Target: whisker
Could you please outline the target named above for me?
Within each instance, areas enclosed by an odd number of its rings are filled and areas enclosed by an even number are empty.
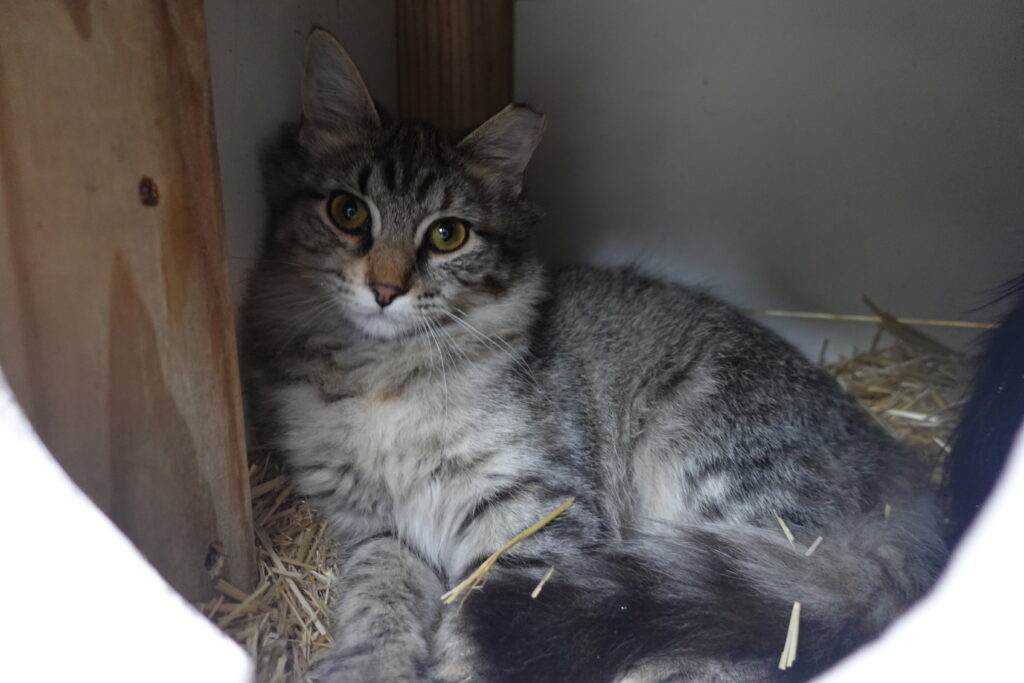
[[[541,389],[531,368],[521,356],[517,356],[514,349],[506,341],[503,346],[491,337],[486,335],[462,318],[442,309],[442,312],[481,342],[494,350],[507,356],[539,392]]]
[[[430,352],[429,359],[430,376],[433,377],[435,365],[434,362],[434,347],[428,343],[426,345]],[[428,331],[425,322],[421,320],[417,320],[417,332],[425,337],[428,337]]]
[[[441,367],[443,384],[444,386],[445,404],[447,407],[448,401],[448,394],[447,375],[444,360],[444,355],[440,345],[428,322],[426,328],[429,335],[437,349]]]
[[[438,324],[435,327],[436,331],[442,335],[447,341],[450,349],[451,349],[458,353],[462,359],[468,363],[472,363],[472,359],[468,355],[458,344],[456,339],[443,327]]]
[[[515,352],[516,350],[511,344],[498,334],[493,334],[491,335],[487,335],[489,339],[491,339],[504,345],[505,348],[511,352]],[[467,312],[457,307],[453,307],[453,310],[457,312],[461,317],[460,319],[467,324],[469,324],[467,319],[469,315]]]
[[[447,451],[448,439],[448,432],[445,430],[448,425],[447,414],[449,406],[449,398],[447,377],[444,360],[444,355],[440,343],[431,328],[431,321],[425,320],[427,331],[436,346],[441,364],[442,377],[444,392],[444,401],[442,411],[442,416],[441,431],[442,435],[441,456],[443,459]]]

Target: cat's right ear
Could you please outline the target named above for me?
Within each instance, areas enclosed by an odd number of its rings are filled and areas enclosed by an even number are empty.
[[[524,171],[543,134],[545,123],[545,116],[524,105],[510,104],[478,127],[459,142],[458,147],[471,155],[473,165],[486,177],[510,185],[517,193],[521,188]]]
[[[332,141],[341,141],[362,135],[367,131],[379,128],[381,124],[379,115],[363,79],[351,58],[337,40],[328,32],[322,29],[315,29],[307,40],[305,70],[302,91],[303,116],[300,131],[300,142],[306,146]]]

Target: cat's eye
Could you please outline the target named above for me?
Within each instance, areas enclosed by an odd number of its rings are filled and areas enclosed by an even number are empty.
[[[469,229],[465,222],[457,218],[443,218],[434,222],[430,227],[427,234],[427,242],[432,249],[442,253],[454,251],[463,245],[468,237]]]
[[[348,233],[359,233],[365,228],[369,218],[369,210],[366,204],[357,197],[345,192],[339,192],[330,198],[328,206],[328,214],[337,227]]]

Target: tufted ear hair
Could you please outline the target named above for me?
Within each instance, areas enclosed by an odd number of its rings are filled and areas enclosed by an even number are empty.
[[[510,104],[482,124],[459,142],[458,147],[470,155],[472,166],[486,177],[505,183],[511,183],[517,193],[521,189],[523,173],[541,138],[545,125],[544,116],[525,105]]]
[[[300,141],[305,147],[327,139],[344,140],[381,127],[380,117],[359,71],[346,51],[330,33],[322,29],[315,29],[307,40],[305,71],[302,92],[303,117],[300,133]]]

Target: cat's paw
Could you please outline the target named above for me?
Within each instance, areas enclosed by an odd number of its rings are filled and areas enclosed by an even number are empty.
[[[355,650],[340,650],[332,651],[316,664],[306,679],[311,683],[401,683],[422,681],[428,678],[425,667],[420,659],[403,650],[384,646],[376,649],[362,648]]]
[[[469,681],[479,680],[474,674],[474,668],[471,657],[465,655],[469,654],[452,648],[448,648],[445,652],[435,654],[435,658],[426,679],[427,683],[465,683]]]
[[[425,683],[469,683],[476,680],[470,668],[451,662],[433,666],[425,679]]]
[[[464,683],[478,680],[477,649],[475,644],[460,630],[456,611],[450,611],[444,615],[435,634],[431,668],[427,680],[431,683]]]

